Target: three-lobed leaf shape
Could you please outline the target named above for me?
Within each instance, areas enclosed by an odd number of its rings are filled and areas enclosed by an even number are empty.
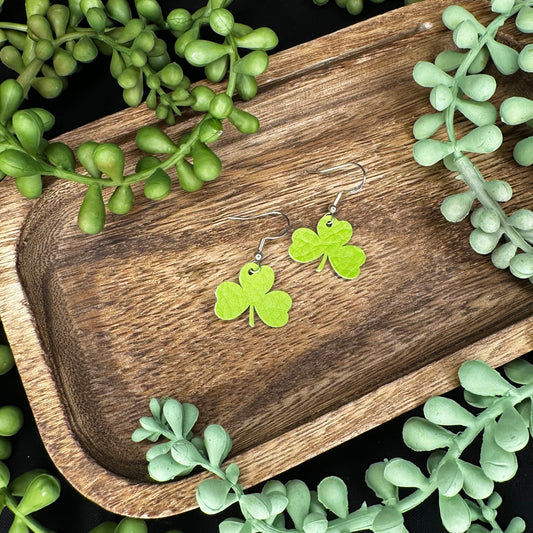
[[[228,281],[223,282],[216,288],[216,299],[215,312],[218,317],[224,320],[232,320],[236,318],[249,308],[249,325],[254,327],[254,312],[256,312],[261,320],[270,327],[282,327],[288,322],[288,313],[292,305],[292,299],[285,291],[270,291],[274,283],[274,273],[271,267],[263,264],[260,268],[254,263],[247,263],[241,270],[239,276],[239,284]]]
[[[321,218],[318,224],[316,233],[308,228],[298,228],[292,235],[292,243],[289,249],[289,255],[296,261],[303,263],[311,262],[322,256],[322,260],[317,269],[318,272],[322,270],[328,259],[335,272],[340,276],[346,279],[353,279],[359,275],[361,266],[366,260],[365,254],[361,248],[347,244],[353,233],[352,227],[348,221],[340,221],[327,214]]]

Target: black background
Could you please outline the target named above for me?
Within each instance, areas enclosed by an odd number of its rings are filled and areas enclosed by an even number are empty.
[[[55,469],[44,449],[32,418],[19,377],[14,370],[0,379],[0,405],[11,404],[18,405],[24,410],[26,422],[24,427],[13,439],[14,454],[7,462],[14,476],[32,468],[44,467],[59,477],[62,485],[62,496],[56,503],[35,515],[43,525],[59,533],[86,533],[104,520],[120,520],[76,493]],[[402,425],[409,416],[421,414],[421,409],[417,409],[334,449],[277,477],[284,481],[296,478],[304,480],[312,489],[325,476],[336,475],[344,479],[349,488],[351,510],[359,507],[365,499],[369,504],[376,503],[375,495],[364,484],[364,472],[371,463],[396,456],[413,459],[422,467],[426,458],[407,450],[401,439]],[[362,15],[354,18],[331,2],[323,7],[315,6],[311,0],[235,0],[231,7],[237,21],[256,27],[269,26],[277,32],[281,42],[276,51],[308,41],[377,14],[403,5],[399,0],[387,0],[382,4],[373,4],[368,2]],[[52,101],[42,100],[34,92],[30,105],[45,107],[56,115],[56,124],[49,138],[124,108],[120,89],[108,73],[108,58],[100,57],[93,64],[84,66],[81,71],[70,77],[68,90],[60,97]],[[505,498],[500,513],[500,524],[505,525],[515,515],[522,516],[528,524],[527,532],[533,532],[533,508],[531,494],[533,487],[533,444],[518,454],[520,468],[517,476],[510,482],[498,486],[497,491]],[[162,533],[170,529],[181,529],[184,533],[217,532],[221,517],[209,517],[195,510],[176,517],[149,522],[149,532]],[[406,525],[411,533],[438,533],[444,530],[439,519],[436,498],[432,497],[424,504],[406,515]],[[0,19],[4,21],[24,21],[24,3],[19,0],[7,0]],[[200,1],[184,0],[164,1],[159,1],[165,14],[175,7],[183,7],[193,10],[204,4]],[[8,532],[11,516],[5,511],[0,517],[0,533]],[[449,394],[458,400],[461,396],[460,391],[453,391]],[[12,74],[0,69],[0,79]],[[199,78],[200,74],[190,70],[189,76]],[[477,450],[471,450],[473,458]]]

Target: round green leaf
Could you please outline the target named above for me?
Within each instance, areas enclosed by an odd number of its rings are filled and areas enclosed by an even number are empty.
[[[346,485],[342,479],[334,476],[330,476],[323,479],[319,484],[317,488],[318,500],[324,507],[332,512],[339,518],[345,518],[348,514],[348,491]]]
[[[210,463],[213,465],[220,466],[231,450],[232,445],[232,441],[228,433],[222,426],[215,424],[210,424],[204,431],[203,439]]]
[[[468,391],[481,396],[503,396],[513,388],[499,373],[482,360],[474,360],[472,361],[467,361],[460,366],[459,373],[459,379],[463,388]]]
[[[454,437],[453,433],[423,418],[413,417],[408,420],[404,425],[403,430],[403,438],[406,445],[410,448],[416,451],[431,451],[440,448],[449,447]]]
[[[467,531],[471,524],[471,521],[469,509],[464,499],[460,495],[456,494],[455,496],[449,497],[439,494],[439,506],[442,523],[449,533],[463,533]]]
[[[288,499],[287,512],[291,518],[296,528],[302,530],[305,517],[309,514],[311,497],[310,492],[306,484],[299,480],[291,480],[286,485],[286,495]]]
[[[372,526],[372,531],[375,533],[402,533],[405,531],[404,524],[404,519],[402,514],[394,507],[386,506],[380,510],[374,519]]]
[[[447,497],[452,497],[459,493],[463,487],[464,479],[463,473],[456,460],[450,459],[441,464],[437,474],[437,481],[439,493]]]

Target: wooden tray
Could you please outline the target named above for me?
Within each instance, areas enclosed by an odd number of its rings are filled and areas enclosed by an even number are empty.
[[[251,486],[320,453],[455,386],[457,366],[467,358],[483,358],[496,366],[533,349],[533,286],[493,267],[488,258],[476,255],[468,245],[469,223],[450,225],[438,212],[442,198],[463,188],[443,167],[422,168],[411,159],[413,121],[429,109],[428,92],[412,82],[412,69],[417,60],[432,60],[451,39],[439,20],[447,1],[430,1],[400,9],[274,56],[258,97],[243,107],[261,118],[261,133],[245,137],[230,127],[215,147],[224,162],[223,176],[197,193],[187,195],[177,188],[166,200],[155,204],[141,198],[128,216],[110,216],[105,230],[97,236],[82,235],[75,222],[84,189],[74,184],[52,183],[38,201],[23,200],[8,179],[0,185],[0,281],[2,289],[0,311],[45,446],[61,472],[82,493],[109,511],[132,516],[163,517],[195,507],[195,489],[203,474],[163,485],[146,480],[145,446],[130,441],[139,417],[147,415],[149,398],[169,395],[200,407],[200,424],[221,423],[235,439],[232,458],[241,465],[244,485]],[[338,192],[359,178],[340,174],[318,176],[305,171],[356,160],[367,167],[369,179],[361,194],[342,200],[340,217],[354,223],[354,243],[365,249],[368,258],[358,279],[343,281],[326,268],[322,273],[288,259],[289,238],[267,243],[265,262],[276,270],[276,287],[290,292],[294,302],[288,325],[279,331],[259,324],[250,329],[244,316],[230,324],[214,317],[214,290],[222,280],[236,280],[240,267],[251,258],[261,236],[278,232],[282,224],[274,219],[244,223],[228,221],[227,216],[281,209],[289,214],[294,227],[313,227]],[[140,156],[134,144],[135,129],[154,120],[145,107],[121,112],[61,137],[76,148],[82,140],[113,141],[124,146],[130,166]],[[507,177],[516,192],[510,210],[533,205],[529,169],[518,169],[509,156],[517,133],[506,130],[505,147],[496,155],[478,160],[487,178]],[[197,121],[192,115],[168,132],[174,137]],[[463,2],[476,13],[484,11],[478,2]]]

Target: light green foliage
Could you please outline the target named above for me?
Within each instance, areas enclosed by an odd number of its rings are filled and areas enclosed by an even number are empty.
[[[533,10],[529,2],[510,0],[492,0],[491,5],[495,18],[485,28],[467,9],[453,4],[444,10],[441,20],[453,33],[453,41],[458,50],[446,50],[438,54],[434,62],[421,61],[414,67],[413,76],[418,85],[431,89],[429,97],[431,105],[436,112],[426,114],[416,120],[412,131],[416,140],[413,149],[413,157],[422,166],[431,166],[442,160],[448,169],[459,173],[458,177],[469,189],[451,195],[442,202],[441,212],[449,222],[458,222],[467,217],[472,210],[471,222],[474,227],[469,239],[471,247],[479,254],[491,254],[492,263],[499,269],[507,269],[518,278],[533,280],[533,231],[520,225],[524,218],[521,213],[506,214],[500,204],[509,200],[513,194],[510,185],[501,179],[486,181],[478,168],[473,165],[466,153],[487,154],[499,150],[503,140],[502,132],[496,124],[498,111],[491,101],[498,85],[494,76],[482,72],[490,61],[504,75],[512,75],[521,69],[529,73],[533,68],[533,49],[529,44],[519,52],[496,39],[498,29],[508,19],[514,18],[518,29],[531,34]],[[509,96],[502,104],[499,111],[502,121],[509,125],[528,123],[533,119],[533,102],[522,96]],[[518,142],[514,150],[514,157],[517,163],[526,166],[533,165],[533,135]],[[476,126],[460,138],[455,131],[455,117],[459,113]],[[444,125],[447,138],[439,134]],[[482,207],[473,207],[477,200]]]
[[[424,405],[424,417],[413,417],[404,424],[403,436],[407,446],[416,451],[432,451],[427,461],[427,473],[410,460],[395,458],[370,465],[365,474],[365,481],[381,502],[372,504],[363,503],[361,507],[350,512],[347,487],[340,478],[331,475],[322,480],[314,492],[301,480],[291,480],[284,484],[275,480],[267,481],[260,492],[246,493],[238,482],[240,469],[232,462],[224,471],[220,463],[229,452],[231,441],[228,434],[218,425],[207,426],[202,439],[189,437],[187,442],[202,458],[195,462],[216,476],[200,482],[196,499],[204,513],[217,514],[236,502],[244,518],[227,518],[218,526],[221,533],[265,532],[284,533],[295,530],[311,533],[370,531],[374,533],[406,533],[404,514],[437,491],[441,522],[448,533],[523,533],[526,529],[525,521],[515,516],[505,528],[498,524],[498,509],[503,499],[494,491],[495,483],[511,479],[517,471],[518,462],[515,452],[526,445],[533,430],[533,364],[521,359],[504,366],[506,378],[481,360],[465,362],[458,373],[468,402],[485,409],[475,414],[452,399],[434,396]],[[161,435],[168,440],[154,445],[147,454],[149,463],[183,439],[179,402],[166,399],[177,413],[163,421],[160,402],[152,400],[150,406],[154,418],[140,418],[141,428],[134,433],[134,440],[148,439],[155,443]],[[478,465],[461,459],[461,455],[481,435],[482,441]],[[172,454],[168,460],[177,471],[181,467]]]
[[[283,327],[288,321],[288,313],[292,305],[292,300],[286,292],[277,290],[271,291],[275,277],[273,269],[267,265],[258,266],[254,263],[247,263],[241,269],[239,275],[239,284],[229,281],[222,282],[216,289],[216,297],[215,314],[223,320],[233,320],[249,309],[249,325],[254,327],[254,314],[257,313],[260,319],[270,327]]]
[[[322,261],[317,268],[317,272],[322,270],[327,260],[338,275],[346,279],[353,279],[359,275],[361,265],[365,262],[366,256],[361,248],[346,243],[352,238],[352,227],[348,221],[340,221],[328,214],[321,218],[318,224],[316,233],[308,228],[299,228],[292,234],[292,243],[289,249],[289,254],[294,260],[304,263],[310,262],[322,257]]]
[[[165,198],[170,192],[172,184],[166,170],[177,167],[180,185],[188,192],[195,191],[221,174],[222,162],[207,144],[216,141],[223,131],[222,121],[227,119],[242,133],[254,133],[260,128],[257,118],[235,106],[233,99],[236,92],[245,99],[251,99],[257,92],[257,77],[268,68],[268,52],[277,46],[278,38],[273,31],[265,27],[254,29],[237,22],[228,8],[230,0],[208,0],[193,13],[178,7],[166,15],[156,0],[136,0],[133,7],[125,0],[70,0],[68,4],[32,3],[27,0],[27,26],[21,25],[15,30],[0,22],[0,60],[19,77],[0,83],[0,173],[15,177],[18,190],[28,198],[37,198],[42,192],[41,175],[46,174],[81,183],[88,187],[78,218],[79,228],[88,233],[97,233],[104,228],[106,207],[100,198],[103,187],[113,187],[114,191],[107,205],[110,212],[120,215],[130,212],[135,200],[131,186],[134,182],[145,181],[144,196],[155,201]],[[19,110],[22,100],[34,89],[46,98],[54,98],[62,92],[68,77],[75,74],[82,64],[91,62],[101,53],[110,56],[110,73],[122,89],[125,104],[134,108],[141,103],[147,86],[146,105],[155,112],[156,119],[174,125],[183,108],[190,107],[202,115],[185,141],[176,143],[157,126],[141,127],[136,140],[140,149],[151,154],[164,154],[166,158],[158,161],[152,171],[142,169],[125,176],[126,163],[121,147],[111,143],[97,144],[87,140],[77,151],[78,161],[89,174],[79,173],[73,151],[56,145],[48,151],[43,135],[53,124],[53,119],[35,109]],[[183,70],[184,63],[202,68],[209,81],[221,82],[227,77],[227,87],[216,95],[212,89],[200,86],[192,90]],[[174,46],[168,47],[165,32],[175,39]],[[189,155],[193,157],[193,167],[186,159]],[[207,28],[209,40],[202,35]]]

